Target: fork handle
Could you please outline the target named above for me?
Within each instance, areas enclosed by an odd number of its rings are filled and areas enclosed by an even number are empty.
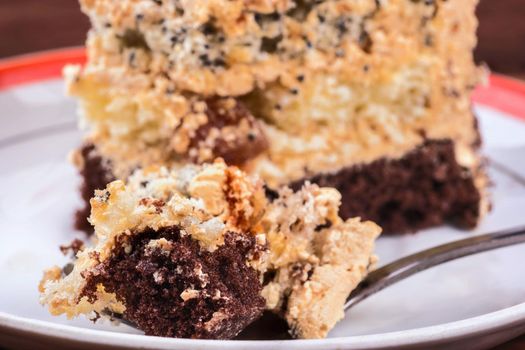
[[[349,296],[344,308],[347,310],[368,297],[395,283],[426,269],[463,257],[499,248],[521,243],[525,243],[525,226],[472,237],[445,244],[410,255],[395,261],[369,273],[368,275]]]

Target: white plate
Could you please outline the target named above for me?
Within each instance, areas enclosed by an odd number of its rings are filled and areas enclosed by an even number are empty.
[[[136,330],[125,326],[102,323],[94,324],[82,318],[74,320],[50,316],[38,302],[37,287],[43,268],[66,262],[57,247],[82,234],[72,229],[74,212],[81,205],[77,190],[79,179],[74,169],[66,160],[67,152],[79,144],[81,135],[76,128],[75,103],[63,96],[62,81],[55,79],[10,88],[0,92],[0,266],[0,345],[32,348],[36,345],[51,348],[100,348],[105,347],[163,349],[345,349],[381,349],[411,346],[453,348],[487,348],[525,332],[525,245],[511,247],[455,261],[417,275],[374,296],[355,307],[325,340],[305,341],[204,341],[146,337]],[[472,235],[525,224],[525,187],[516,178],[489,167],[494,182],[493,193],[494,209],[475,232],[466,232],[447,227],[428,230],[412,235],[379,238],[377,250],[382,264],[431,246]],[[525,160],[525,123],[490,107],[476,106],[485,140],[486,152],[525,177],[523,164]],[[522,152],[514,151],[522,147]]]

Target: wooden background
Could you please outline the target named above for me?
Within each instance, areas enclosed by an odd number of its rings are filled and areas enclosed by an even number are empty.
[[[89,25],[88,20],[81,14],[76,0],[0,0],[0,58],[26,53],[54,48],[77,45],[82,45]],[[480,19],[479,38],[479,44],[476,53],[477,62],[486,62],[493,71],[525,79],[525,0],[482,0],[478,9],[478,15]],[[525,349],[525,335],[497,348],[504,350],[512,350]]]

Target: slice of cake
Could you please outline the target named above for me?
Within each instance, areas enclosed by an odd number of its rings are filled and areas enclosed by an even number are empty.
[[[94,319],[109,315],[117,315],[150,335],[192,338],[231,339],[268,309],[286,319],[293,336],[301,338],[322,338],[343,316],[343,306],[348,295],[366,275],[374,259],[373,253],[374,241],[381,231],[377,225],[357,219],[342,220],[337,214],[341,197],[337,190],[306,184],[297,193],[287,188],[267,196],[262,181],[247,176],[236,167],[228,167],[220,160],[211,165],[195,166],[190,165],[169,171],[165,168],[139,170],[126,182],[114,181],[91,200],[92,210],[90,219],[95,229],[95,246],[78,251],[72,271],[66,275],[57,267],[47,271],[40,286],[42,304],[47,304],[52,315],[65,314],[69,317],[84,314]]]
[[[85,67],[69,67],[66,71],[70,93],[78,98],[83,122],[87,129],[86,144],[74,157],[84,177],[85,200],[110,179],[127,177],[137,168],[160,164],[168,166],[207,162],[220,157],[252,174],[258,174],[273,188],[286,185],[298,190],[306,181],[337,188],[342,194],[341,214],[343,218],[358,216],[376,221],[388,232],[404,232],[448,222],[467,228],[473,228],[488,209],[486,189],[487,181],[478,152],[480,138],[469,98],[481,75],[472,58],[477,22],[474,14],[477,0],[195,0],[191,1],[113,0],[81,0],[82,10],[91,18],[92,26],[87,42],[88,62]]]

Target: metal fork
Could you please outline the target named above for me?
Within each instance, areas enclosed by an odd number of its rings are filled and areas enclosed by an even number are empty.
[[[358,286],[349,296],[344,307],[346,311],[368,297],[395,283],[422,271],[446,262],[467,256],[499,248],[518,244],[525,243],[525,226],[472,237],[434,247],[402,258],[371,272]]]

